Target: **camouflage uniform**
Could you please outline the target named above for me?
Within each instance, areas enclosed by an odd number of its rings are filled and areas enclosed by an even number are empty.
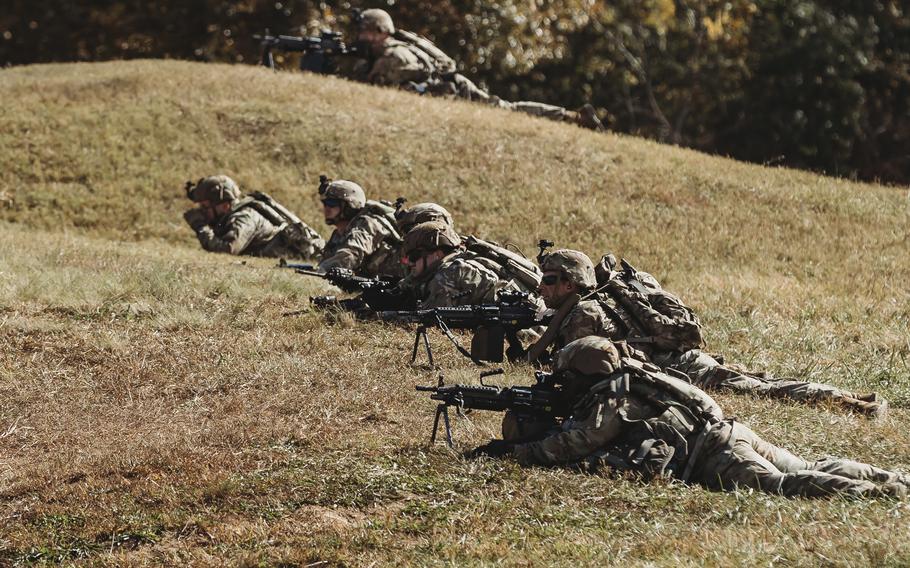
[[[401,87],[435,95],[450,95],[553,120],[569,122],[601,131],[603,127],[590,105],[586,105],[579,111],[571,111],[559,106],[530,101],[509,102],[490,95],[464,76],[455,71],[455,62],[426,39],[409,32],[395,29],[388,14],[380,10],[369,10],[364,12],[365,18],[361,25],[375,25],[379,31],[391,34],[384,42],[381,53],[372,60],[365,76],[366,81],[373,84]]]
[[[208,201],[212,203],[231,202],[231,210],[225,215],[212,221],[207,220],[200,209],[191,209],[183,215],[194,230],[201,245],[207,251],[244,255],[298,259],[314,258],[323,252],[324,241],[316,232],[265,194],[258,193],[242,198],[236,183],[226,176],[213,176],[200,180],[196,185],[188,184],[188,196],[195,201]]]
[[[367,201],[362,187],[353,182],[345,180],[332,181],[322,175],[318,192],[325,207],[331,205],[340,208],[337,218],[327,219],[327,223],[337,225],[325,247],[319,268],[322,272],[337,268],[349,269],[358,276],[369,277],[379,276],[397,279],[404,275],[405,269],[401,263],[399,249],[401,238],[395,225],[392,208],[380,202]]]
[[[323,259],[319,264],[319,269],[323,271],[338,267],[350,269],[360,276],[370,277],[377,276],[402,277],[404,273],[404,268],[400,261],[398,253],[400,238],[384,220],[370,213],[363,213],[353,218],[344,231],[335,230],[324,247]]]
[[[825,384],[795,380],[770,378],[756,373],[745,372],[724,364],[697,348],[673,349],[669,343],[656,338],[675,336],[673,327],[697,325],[697,320],[688,308],[678,306],[671,302],[664,302],[664,314],[651,307],[647,299],[632,290],[615,276],[596,299],[582,300],[573,308],[562,322],[553,343],[553,352],[574,340],[591,334],[615,340],[624,340],[641,350],[648,360],[665,369],[669,368],[686,374],[693,384],[705,389],[730,391],[735,393],[781,398],[810,403],[831,402],[862,413],[882,416],[887,408],[887,403],[875,394],[867,395],[858,394]],[[661,289],[656,280],[649,274],[638,271],[637,276],[648,288]],[[634,315],[628,308],[628,303],[617,300],[622,296],[634,299],[636,307]],[[689,329],[684,332],[691,336],[695,333]]]
[[[405,236],[401,254],[408,256],[418,253],[425,255],[442,251],[447,254],[435,263],[425,267],[421,273],[409,275],[405,281],[409,284],[423,309],[464,305],[473,305],[494,302],[500,291],[521,291],[521,287],[513,280],[504,278],[493,269],[485,259],[477,258],[475,254],[462,248],[462,239],[446,222],[433,221],[418,224]]]
[[[419,305],[423,309],[452,306],[493,303],[500,291],[521,291],[513,281],[503,280],[494,271],[473,259],[464,258],[465,252],[456,252],[442,259],[430,278],[417,284],[421,300]]]
[[[863,463],[833,458],[809,462],[765,441],[743,424],[725,417],[713,399],[696,387],[660,372],[654,367],[621,355],[624,347],[598,337],[588,337],[570,343],[555,356],[554,373],[570,385],[574,381],[592,384],[574,407],[572,415],[540,439],[515,445],[510,451],[520,463],[548,465],[578,463],[594,468],[604,465],[638,472],[646,476],[669,475],[716,489],[731,490],[742,487],[790,496],[818,497],[839,494],[861,497],[874,496],[906,496],[910,482],[910,476],[881,469]]]

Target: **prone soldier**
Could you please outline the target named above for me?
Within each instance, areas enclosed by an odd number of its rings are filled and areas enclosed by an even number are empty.
[[[334,226],[334,231],[325,246],[321,261],[318,266],[320,271],[326,272],[334,268],[349,269],[358,276],[371,277],[376,276],[397,279],[404,275],[405,268],[401,263],[399,252],[401,238],[395,222],[393,207],[380,202],[367,200],[363,188],[352,181],[342,180],[331,181],[322,176],[319,191],[326,225]]]
[[[448,225],[438,220],[417,224],[405,235],[401,253],[410,268],[409,281],[422,308],[486,304],[493,303],[501,291],[534,292],[531,288],[518,277],[514,277],[507,267],[466,249],[462,238]]]
[[[773,379],[762,375],[744,372],[723,364],[700,349],[702,343],[700,325],[693,312],[674,296],[662,290],[651,275],[639,272],[636,276],[648,285],[637,292],[614,271],[605,274],[599,288],[594,265],[588,256],[580,251],[562,249],[541,257],[542,281],[539,292],[548,307],[565,311],[565,318],[556,318],[542,340],[554,351],[581,337],[600,336],[615,340],[624,340],[643,352],[647,359],[665,369],[669,368],[686,374],[692,383],[702,388],[789,399],[809,403],[828,401],[860,413],[878,417],[884,415],[888,403],[875,394],[861,395],[824,384],[784,379]],[[651,298],[644,294],[649,290],[655,292]]]
[[[195,183],[187,182],[187,197],[199,205],[184,213],[184,218],[195,232],[202,247],[208,251],[244,255],[301,259],[315,258],[322,254],[325,243],[317,233],[286,208],[264,193],[256,191],[244,197],[235,181],[223,174],[204,178]]]
[[[592,106],[587,104],[575,111],[558,106],[529,101],[509,102],[487,93],[466,77],[456,72],[456,63],[428,40],[413,33],[397,29],[389,13],[380,9],[370,9],[362,12],[358,24],[357,44],[359,53],[368,54],[367,71],[360,77],[372,84],[395,86],[435,95],[449,95],[546,118],[571,123],[594,130],[604,130],[603,126]]]
[[[808,461],[764,440],[744,424],[725,417],[716,402],[698,387],[660,371],[657,367],[628,356],[626,345],[593,335],[569,343],[555,355],[553,368],[554,382],[562,385],[571,412],[567,418],[552,422],[555,427],[526,439],[515,439],[504,421],[503,440],[494,440],[471,453],[499,457],[511,454],[521,465],[578,465],[593,470],[603,467],[636,473],[645,478],[668,476],[723,491],[743,487],[787,496],[820,497],[839,495],[858,497],[907,497],[910,476],[854,461],[835,458]]]

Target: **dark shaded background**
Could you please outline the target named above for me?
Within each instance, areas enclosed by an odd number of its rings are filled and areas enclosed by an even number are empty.
[[[373,3],[241,0],[42,0],[7,0],[0,14],[0,63],[7,65],[57,61],[83,61],[162,57],[256,64],[259,47],[250,36],[267,28],[276,33],[316,32],[321,26],[347,30],[350,7],[385,7],[399,26],[426,35],[459,62],[464,73],[504,98],[544,101],[574,107],[589,101],[607,116],[611,129],[760,163],[789,165],[853,178],[910,184],[910,17],[906,3],[887,1],[814,1],[780,0],[747,1],[619,0],[608,5],[598,0],[446,0]]]

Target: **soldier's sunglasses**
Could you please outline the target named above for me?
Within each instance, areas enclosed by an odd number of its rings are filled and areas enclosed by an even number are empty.
[[[548,275],[544,275],[541,280],[541,284],[551,286],[557,284],[560,278],[558,274],[550,274]]]
[[[339,199],[332,198],[328,198],[323,200],[322,201],[323,206],[332,208],[341,206],[343,202]]]
[[[407,256],[408,262],[412,264],[415,263],[426,255],[425,251],[417,250],[410,252]]]

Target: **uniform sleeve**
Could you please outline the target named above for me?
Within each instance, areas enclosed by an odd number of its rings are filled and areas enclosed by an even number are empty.
[[[465,305],[473,305],[494,302],[498,290],[509,288],[509,283],[502,281],[492,272],[466,262],[457,260],[439,271],[427,285],[427,296],[421,303],[421,307],[425,309],[440,307],[447,307]]]
[[[257,235],[263,228],[259,220],[264,218],[250,208],[245,208],[238,212],[231,214],[225,223],[225,230],[220,236],[216,235],[213,229],[207,225],[197,231],[197,237],[202,247],[207,251],[228,253],[236,255],[242,254]]]
[[[564,346],[577,339],[595,335],[600,336],[604,336],[604,316],[602,310],[596,307],[578,305],[561,324],[557,338],[557,345]]]
[[[319,265],[319,270],[326,271],[333,268],[345,268],[357,272],[365,258],[375,250],[381,237],[378,227],[374,226],[369,220],[365,219],[355,220],[331,256],[323,259]]]
[[[571,418],[564,425],[562,431],[535,442],[517,445],[512,453],[521,465],[550,465],[568,463],[580,460],[605,447],[619,436],[623,427],[621,415],[617,408],[617,400],[613,398],[595,397],[591,404]]]
[[[427,73],[416,56],[404,47],[396,47],[388,50],[375,61],[367,77],[369,83],[381,85],[400,85],[410,81],[419,82],[425,81],[429,78]]]

